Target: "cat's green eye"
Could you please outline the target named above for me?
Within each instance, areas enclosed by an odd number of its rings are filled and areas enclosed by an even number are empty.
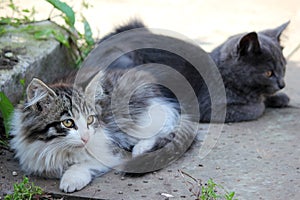
[[[271,77],[273,74],[273,72],[271,71],[267,71],[264,73],[266,77]]]
[[[95,116],[91,115],[89,117],[88,115],[87,121],[87,125],[89,125],[93,123],[94,121],[94,117]]]
[[[75,125],[74,121],[71,119],[66,119],[62,121],[63,126],[65,126],[67,128],[73,128]]]

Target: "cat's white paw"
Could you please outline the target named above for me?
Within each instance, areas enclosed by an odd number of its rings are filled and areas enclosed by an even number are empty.
[[[153,140],[142,140],[138,142],[134,147],[132,151],[132,156],[135,157],[144,153],[147,152],[153,148],[155,141]]]
[[[70,171],[66,171],[61,179],[60,184],[60,190],[70,193],[75,191],[80,190],[86,186],[91,180],[91,176],[89,173],[79,172]]]

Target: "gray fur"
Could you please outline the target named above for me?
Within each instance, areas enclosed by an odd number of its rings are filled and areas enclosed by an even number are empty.
[[[289,99],[285,94],[277,94],[278,91],[285,87],[284,78],[286,65],[286,61],[282,53],[282,48],[280,42],[280,37],[282,32],[287,26],[289,22],[287,22],[277,28],[259,32],[258,33],[254,32],[232,36],[226,41],[211,52],[211,56],[217,65],[222,75],[226,90],[227,98],[227,111],[226,122],[253,120],[256,119],[262,115],[266,106],[275,107],[284,107],[288,105]],[[273,74],[270,78],[265,76],[264,73],[269,70],[273,72]]]
[[[150,73],[142,71],[131,70],[129,73],[128,70],[120,70],[116,69],[107,71],[102,81],[102,85],[104,93],[103,98],[97,101],[96,104],[100,104],[103,109],[100,116],[101,119],[111,134],[108,135],[112,142],[123,149],[130,151],[132,151],[134,146],[141,140],[139,138],[134,136],[133,132],[145,117],[145,113],[148,113],[148,110],[154,102],[158,102],[160,105],[165,106],[169,115],[165,125],[155,137],[168,137],[169,134],[172,134],[172,127],[175,127],[179,119],[179,112],[177,104],[174,103],[172,99],[165,98],[160,90],[160,87],[154,84],[144,84],[147,83],[151,83],[155,82],[154,76],[153,78]],[[158,145],[155,143],[147,150],[152,151],[157,150],[156,146],[160,148],[164,145]],[[126,103],[126,99],[130,100]],[[130,135],[126,133],[131,133]],[[158,142],[160,142],[158,138]]]
[[[284,94],[277,94],[278,91],[285,87],[284,78],[285,73],[286,61],[282,53],[282,47],[280,43],[280,37],[283,32],[290,22],[288,22],[278,27],[259,32],[253,32],[235,35],[231,37],[222,44],[214,49],[210,54],[211,57],[216,64],[223,79],[226,92],[226,102],[219,102],[220,110],[225,106],[227,110],[225,122],[234,122],[254,120],[260,117],[263,113],[266,106],[273,107],[287,107],[290,98]],[[157,63],[167,65],[179,71],[189,81],[198,97],[199,106],[201,118],[200,122],[221,122],[220,116],[211,116],[211,101],[207,86],[202,77],[192,65],[184,59],[170,52],[158,49],[140,49],[129,53],[125,54],[109,66],[110,69],[121,69],[132,68],[145,63]],[[145,28],[144,23],[135,21],[119,28],[104,38],[112,37],[124,30],[138,28]],[[268,71],[272,71],[272,77],[268,78],[263,74]],[[164,91],[165,95],[173,97],[169,92]]]

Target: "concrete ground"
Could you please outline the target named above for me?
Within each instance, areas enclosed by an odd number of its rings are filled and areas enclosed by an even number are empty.
[[[197,1],[193,0],[137,1],[122,0],[108,1],[89,1],[94,6],[84,13],[95,31],[100,29],[100,36],[110,31],[113,26],[121,23],[132,17],[138,17],[144,20],[147,25],[154,28],[162,28],[176,31],[200,42],[202,48],[208,51],[231,35],[237,33],[275,27],[291,19],[289,29],[286,33],[284,54],[288,57],[285,92],[291,97],[290,107],[283,109],[267,109],[264,116],[255,121],[231,124],[225,124],[221,133],[209,132],[204,143],[196,142],[188,152],[180,159],[165,169],[139,177],[124,176],[114,171],[94,180],[94,182],[81,191],[69,195],[75,197],[105,199],[167,199],[166,194],[172,195],[168,199],[194,199],[188,189],[187,181],[192,180],[186,177],[182,177],[178,170],[182,170],[196,178],[205,181],[210,178],[223,185],[228,191],[235,191],[237,199],[300,199],[300,122],[300,91],[298,87],[300,83],[300,51],[293,52],[300,43],[300,6],[297,0],[279,1],[281,0],[245,1],[231,0],[225,1],[215,0],[207,1],[203,0]],[[22,174],[10,151],[1,150],[0,173],[0,196],[12,190],[12,183],[22,179]],[[60,194],[57,180],[46,180],[33,177],[30,179],[49,192]],[[48,12],[45,2],[39,1],[27,0],[29,7],[34,4],[42,15]],[[205,153],[205,146],[209,150],[207,156]],[[17,172],[17,176],[12,175],[13,170]]]

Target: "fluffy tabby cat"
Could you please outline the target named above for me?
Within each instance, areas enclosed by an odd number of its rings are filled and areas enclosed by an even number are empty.
[[[65,192],[73,192],[86,186],[94,177],[102,174],[114,167],[122,164],[134,157],[159,149],[179,137],[174,134],[180,116],[177,106],[173,101],[163,96],[155,85],[140,85],[146,81],[152,81],[153,77],[145,72],[130,73],[123,78],[124,71],[116,71],[104,74],[100,72],[94,76],[84,90],[73,86],[74,76],[72,81],[65,81],[47,85],[35,77],[27,87],[27,101],[15,109],[11,122],[12,128],[11,133],[13,137],[10,145],[15,152],[15,156],[19,161],[22,169],[28,174],[61,179],[59,188]],[[116,106],[110,105],[113,91],[117,92]],[[119,119],[114,118],[115,113],[119,114]],[[128,97],[129,102],[121,102]],[[117,83],[122,79],[122,84]],[[136,89],[136,85],[141,86]]]
[[[286,107],[289,102],[289,98],[285,93],[276,93],[285,87],[284,76],[285,75],[286,61],[282,53],[283,48],[280,43],[280,37],[283,32],[290,22],[288,22],[276,28],[258,32],[253,32],[235,35],[231,37],[222,44],[214,49],[210,54],[211,57],[217,66],[222,77],[225,87],[227,99],[225,102],[219,102],[218,106],[227,108],[225,122],[234,122],[254,120],[260,117],[263,113],[266,107]],[[211,102],[209,93],[206,85],[202,77],[194,68],[191,64],[184,59],[170,52],[157,49],[141,49],[125,54],[110,66],[110,68],[129,68],[146,63],[159,63],[167,65],[179,71],[190,83],[193,87],[198,98],[201,117],[200,122],[207,122],[212,121],[221,123],[223,119],[218,116],[211,116]],[[100,43],[111,37],[120,33],[137,28],[146,28],[141,21],[135,20],[128,24],[120,27],[110,34],[103,38]],[[143,40],[139,41],[142,45]]]

